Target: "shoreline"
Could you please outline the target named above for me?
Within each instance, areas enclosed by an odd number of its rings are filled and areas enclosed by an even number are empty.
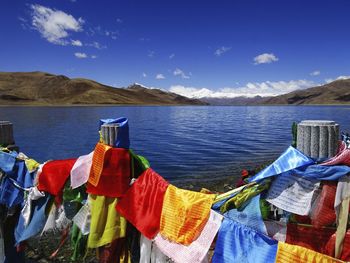
[[[192,106],[199,107],[209,107],[207,106],[214,107],[260,107],[264,106],[271,107],[281,106],[296,107],[304,106],[308,107],[317,106],[333,106],[337,107],[350,106],[350,103],[326,104],[250,104],[244,105],[240,104],[234,105],[199,104],[131,104],[133,103],[127,104],[47,104],[43,103],[33,104],[1,104],[0,102],[0,107],[156,107],[169,106],[192,107]]]

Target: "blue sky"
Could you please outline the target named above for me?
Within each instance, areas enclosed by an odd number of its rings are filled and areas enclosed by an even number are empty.
[[[152,87],[156,87],[174,91],[187,96],[202,96],[275,95],[328,82],[338,78],[347,78],[350,74],[350,29],[349,1],[196,1],[140,1],[93,1],[89,0],[19,1],[3,0],[0,12],[0,33],[2,37],[0,43],[0,71],[42,71],[69,76],[89,78],[108,85],[124,87],[136,82]]]

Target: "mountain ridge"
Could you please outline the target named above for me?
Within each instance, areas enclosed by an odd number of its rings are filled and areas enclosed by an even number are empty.
[[[146,87],[141,84],[135,83],[127,87],[117,88],[102,84],[95,81],[83,78],[69,78],[63,75],[57,75],[45,72],[37,71],[32,72],[0,72],[0,105],[32,105],[36,106],[83,105],[209,105],[207,104],[216,105],[342,105],[350,103],[350,79],[341,79],[322,85],[301,90],[297,90],[289,93],[273,97],[260,97],[262,96],[248,97],[242,96],[231,98],[220,98],[206,97],[198,99],[190,98],[168,91],[160,89]]]
[[[329,83],[309,88],[308,89],[296,90],[292,92],[272,97],[263,97],[259,96],[251,97],[246,97],[242,96],[231,98],[201,98],[201,100],[211,104],[212,105],[339,105],[350,104],[350,79],[340,79]]]
[[[63,75],[57,75],[39,71],[32,72],[0,72],[0,105],[33,105],[37,106],[62,105],[208,105],[206,103],[196,99],[192,99],[173,93],[153,88],[152,89],[136,84],[131,85],[125,88],[117,88],[102,84],[95,81],[83,78],[69,78]]]

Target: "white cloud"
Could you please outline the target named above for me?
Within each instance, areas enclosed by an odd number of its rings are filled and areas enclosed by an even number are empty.
[[[34,4],[30,6],[32,10],[31,15],[32,22],[32,26],[41,34],[41,36],[51,43],[61,45],[66,45],[70,43],[65,39],[69,36],[69,32],[78,32],[83,30],[82,27],[84,20],[81,18],[76,19],[71,15],[59,10],[53,9],[38,4]]]
[[[119,35],[119,31],[113,31],[105,30],[105,36],[110,37],[114,40],[115,40],[117,39]]]
[[[173,52],[170,56],[169,54],[169,59],[173,59],[175,56],[175,54]]]
[[[117,18],[116,21],[118,23],[123,23],[123,20],[119,18]]]
[[[155,51],[148,51],[148,55],[147,56],[151,58],[153,58],[155,55]]]
[[[102,49],[106,49],[108,47],[105,45],[101,45],[99,42],[95,41],[94,42],[85,44],[86,46],[93,47],[100,50]]]
[[[71,40],[71,45],[76,46],[83,46],[82,42],[79,40]]]
[[[223,46],[215,50],[214,55],[219,56],[220,56],[227,52],[231,49],[231,47],[227,47]]]
[[[254,58],[254,63],[255,65],[262,64],[270,63],[275,62],[279,60],[279,58],[278,58],[272,53],[264,53],[259,55]]]
[[[181,69],[177,68],[176,68],[173,73],[175,77],[176,76],[181,76],[182,79],[189,79],[190,77],[184,73]]]
[[[311,87],[319,85],[313,81],[305,80],[292,80],[290,81],[268,81],[257,83],[248,82],[245,86],[232,88],[233,87],[228,87],[217,90],[212,90],[207,88],[203,88],[187,87],[180,85],[175,85],[170,87],[170,91],[191,98],[216,97],[225,97],[230,98],[242,96],[250,97],[259,96],[273,96],[285,94],[299,89],[305,89]]]
[[[157,74],[155,78],[158,80],[166,79],[165,78],[163,74],[162,74]]]
[[[147,76],[147,75],[144,71],[142,74],[142,77],[146,78]]]
[[[30,29],[30,26],[27,19],[24,18],[19,16],[18,19],[20,22],[21,27],[25,30]]]
[[[84,59],[88,57],[86,53],[77,52],[73,54],[76,55],[74,56],[80,59]]]
[[[92,55],[90,56],[92,59],[96,59],[97,57],[97,55]]]
[[[310,73],[311,76],[316,76],[320,75],[321,72],[317,70]]]
[[[333,79],[331,78],[325,79],[325,82],[328,83],[338,80],[350,79],[350,76],[345,75],[341,75],[341,76],[336,77],[338,78]]]

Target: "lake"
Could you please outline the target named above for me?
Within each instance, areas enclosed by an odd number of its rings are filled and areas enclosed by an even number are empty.
[[[349,117],[350,111],[350,106],[168,106],[138,106],[88,107],[0,107],[0,120],[10,120],[14,125],[14,132],[16,143],[25,154],[41,162],[51,159],[60,159],[76,157],[89,153],[99,139],[98,130],[99,119],[125,117],[129,119],[131,147],[137,153],[145,156],[150,162],[154,170],[173,183],[180,184],[188,182],[208,182],[216,180],[233,179],[238,177],[241,169],[253,167],[273,160],[290,145],[292,139],[291,132],[291,126],[293,122],[309,119],[333,120],[340,124],[342,131],[350,131]]]

